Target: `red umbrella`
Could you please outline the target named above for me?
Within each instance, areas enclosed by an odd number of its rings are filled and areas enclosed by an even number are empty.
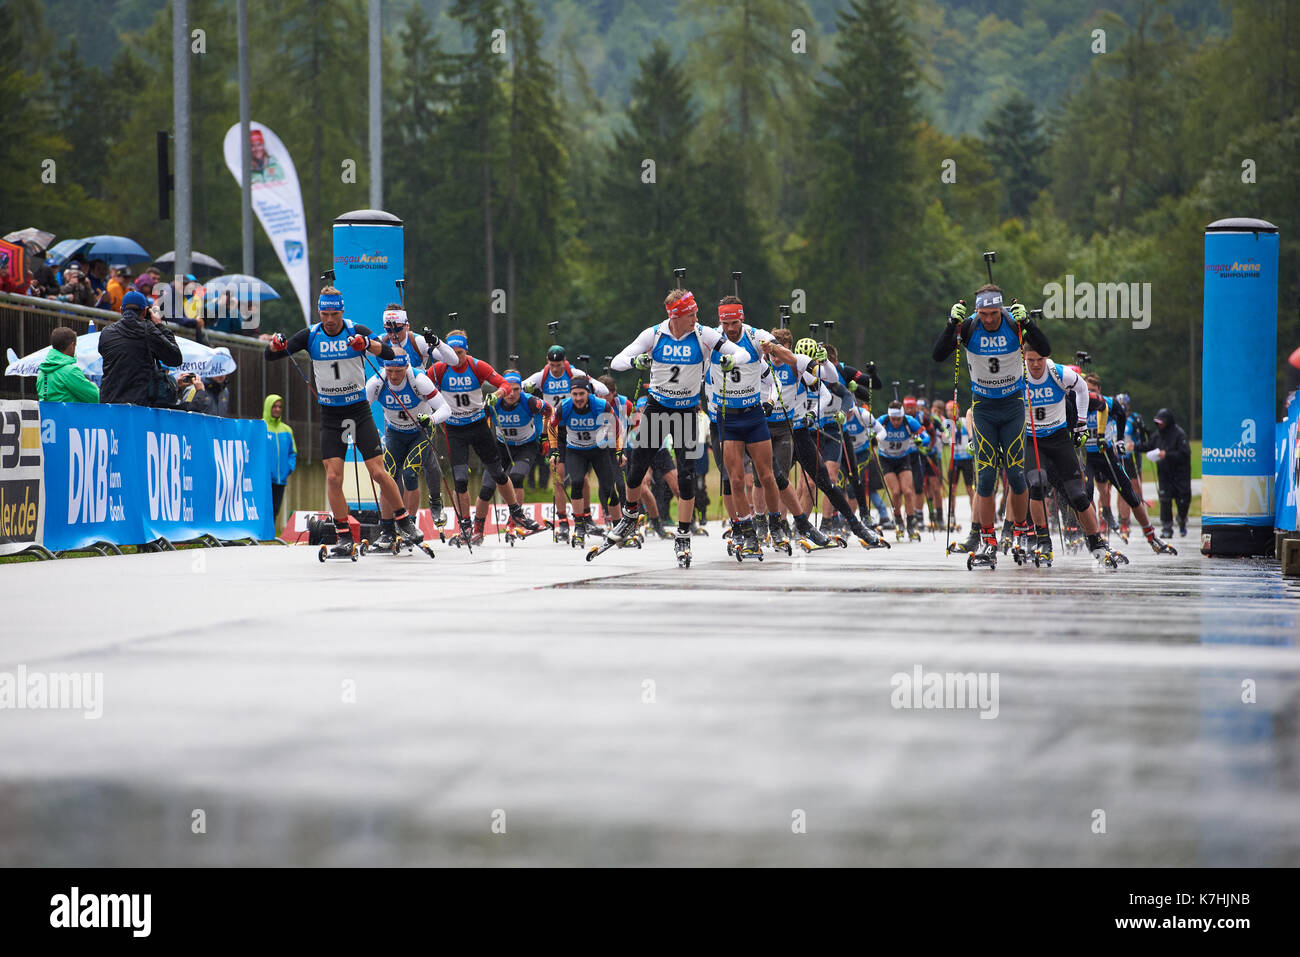
[[[17,289],[22,287],[25,276],[24,262],[25,248],[20,244],[0,240],[0,276],[4,277],[9,288]]]

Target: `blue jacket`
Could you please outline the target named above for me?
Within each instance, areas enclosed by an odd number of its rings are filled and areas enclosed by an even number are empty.
[[[280,419],[271,417],[271,410],[276,401],[281,401],[281,397],[271,393],[264,401],[264,420],[267,424],[268,440],[271,445],[271,480],[273,485],[286,485],[289,475],[296,469],[296,443],[292,429]]]

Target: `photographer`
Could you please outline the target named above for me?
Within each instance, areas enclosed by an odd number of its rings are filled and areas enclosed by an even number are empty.
[[[182,361],[182,355],[173,333],[163,325],[160,312],[142,293],[134,291],[124,295],[121,319],[104,330],[100,335],[99,350],[103,360],[103,375],[100,393],[100,402],[141,405],[160,408],[175,407],[176,391],[166,373],[157,363],[177,367]]]
[[[90,307],[96,303],[97,295],[92,288],[89,278],[75,265],[69,267],[64,273],[64,283],[59,289],[59,301]]]

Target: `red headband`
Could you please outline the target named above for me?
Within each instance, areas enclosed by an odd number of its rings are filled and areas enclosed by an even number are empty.
[[[734,318],[743,321],[744,318],[743,307],[740,303],[719,304],[718,311],[719,318]]]
[[[680,298],[671,303],[666,306],[667,314],[670,319],[684,316],[696,309],[696,305],[693,295],[690,291],[686,291]]]

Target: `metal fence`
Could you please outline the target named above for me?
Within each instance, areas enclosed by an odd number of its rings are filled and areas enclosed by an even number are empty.
[[[280,394],[285,400],[284,420],[294,429],[300,463],[316,462],[321,458],[317,404],[303,377],[288,367],[293,361],[307,378],[313,373],[305,356],[297,356],[269,364],[265,358],[266,343],[256,338],[207,331],[206,338],[210,346],[227,346],[237,364],[237,369],[227,380],[231,414],[236,417],[261,419],[265,395],[272,393]],[[20,357],[49,345],[51,332],[58,326],[70,327],[80,335],[87,332],[92,321],[101,330],[119,319],[118,313],[0,292],[0,360],[7,366],[9,349]],[[0,398],[35,399],[35,377],[4,376],[0,386]],[[168,327],[179,337],[193,338],[194,331],[168,323]]]

